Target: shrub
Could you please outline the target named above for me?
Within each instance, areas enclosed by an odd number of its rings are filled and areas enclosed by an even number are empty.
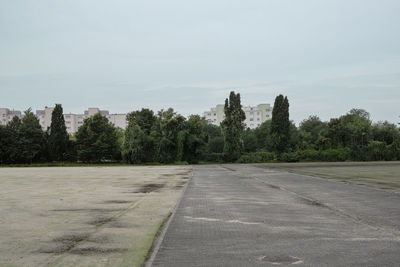
[[[299,156],[297,152],[289,152],[287,153],[282,153],[279,158],[280,161],[287,162],[298,162],[299,160]]]
[[[222,153],[206,153],[202,156],[203,160],[203,161],[208,162],[219,163],[223,163],[224,161],[224,154]]]
[[[307,149],[309,150],[303,150],[297,151],[298,156],[300,161],[317,161],[321,160],[321,155],[320,151],[315,150],[311,149]]]
[[[262,163],[274,160],[275,156],[275,154],[271,152],[253,152],[251,153],[247,153],[242,155],[236,162],[239,163]]]
[[[350,149],[348,148],[340,148],[336,149],[331,149],[320,151],[320,158],[318,158],[322,161],[332,161],[330,162],[337,161],[344,161],[349,160],[350,156]]]

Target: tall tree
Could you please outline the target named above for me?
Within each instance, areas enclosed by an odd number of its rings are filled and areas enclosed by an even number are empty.
[[[151,110],[147,109],[143,109],[140,111],[136,111],[129,113],[127,117],[128,125],[125,131],[125,138],[123,146],[123,151],[124,159],[131,163],[155,162],[156,153],[155,152],[156,141],[153,137],[152,134],[157,118]]]
[[[22,150],[22,158],[25,163],[30,163],[39,161],[41,158],[45,143],[44,134],[38,119],[36,117],[31,111],[30,107],[29,109],[25,111],[25,115],[22,119],[22,123],[20,127],[21,141],[20,139]]]
[[[235,161],[240,157],[243,150],[243,134],[245,127],[244,121],[246,117],[244,112],[242,109],[240,94],[235,94],[235,92],[231,91],[228,99],[225,100],[224,113],[225,111],[225,118],[221,124],[223,130],[224,136],[224,153],[227,161]]]
[[[66,128],[65,122],[63,114],[63,109],[61,104],[56,104],[54,109],[52,113],[51,124],[49,131],[49,135],[48,139],[49,145],[49,152],[50,156],[53,161],[61,161],[65,160],[68,146],[69,138]]]
[[[290,138],[290,132],[289,109],[289,103],[287,97],[282,95],[276,97],[272,113],[271,130],[271,137],[273,149],[278,153],[278,155],[288,150]]]
[[[190,163],[197,163],[200,159],[201,155],[205,152],[206,148],[207,134],[205,129],[207,124],[204,118],[202,118],[198,115],[191,115],[185,123],[185,129],[183,132],[182,136],[184,136],[183,151],[183,155],[182,159]]]
[[[78,130],[76,135],[77,143],[77,152],[78,160],[85,162],[101,162],[118,160],[120,157],[120,149],[118,143],[118,138],[115,127],[109,122],[107,118],[98,113],[90,118],[85,119],[83,125]]]
[[[0,136],[0,164],[10,164],[23,162],[22,143],[21,145],[22,140],[21,135],[21,127],[22,121],[15,115],[12,120],[5,126],[0,126],[1,133]]]
[[[156,129],[158,133],[153,135],[157,138],[157,154],[159,162],[164,163],[169,163],[177,161],[182,161],[184,140],[185,138],[184,133],[185,121],[185,117],[174,112],[172,108],[170,108],[166,111],[162,110],[158,112],[158,121]]]

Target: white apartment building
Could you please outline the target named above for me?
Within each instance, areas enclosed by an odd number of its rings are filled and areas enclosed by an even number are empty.
[[[111,114],[106,110],[101,110],[98,108],[90,108],[82,114],[73,114],[71,113],[67,114],[63,114],[65,122],[66,127],[68,134],[73,134],[77,132],[79,127],[83,124],[84,119],[85,119],[99,113],[104,116],[116,127],[120,128],[125,129],[127,125],[126,118],[126,114]],[[35,114],[38,119],[43,131],[46,131],[51,124],[51,119],[54,108],[52,107],[45,107],[45,110],[36,110]],[[6,108],[0,108],[0,125],[6,125],[10,121],[11,121],[14,116],[23,117],[21,111],[10,110]]]
[[[14,116],[16,116],[20,118],[20,119],[22,118],[22,114],[21,111],[11,110],[7,108],[0,108],[0,125],[4,125],[4,126],[13,119]]]
[[[84,111],[84,114],[73,114],[71,113],[67,114],[63,114],[67,131],[69,134],[73,134],[77,132],[79,127],[84,123],[84,119],[88,118],[98,113],[106,117],[110,122],[114,124],[114,126],[120,128],[125,129],[127,125],[126,118],[126,114],[109,114],[109,111],[105,110],[101,110],[98,108],[88,108],[88,110]],[[39,119],[43,130],[45,131],[51,124],[51,115],[54,108],[47,107],[43,110],[37,110],[36,115]]]
[[[254,129],[261,125],[264,122],[271,119],[272,113],[272,109],[270,104],[260,104],[256,106],[246,106],[242,107],[243,111],[245,112],[246,118],[244,122],[246,126],[251,129]],[[224,112],[224,105],[220,104],[213,108],[209,111],[204,112],[204,116],[207,121],[212,124],[219,126],[225,117]]]

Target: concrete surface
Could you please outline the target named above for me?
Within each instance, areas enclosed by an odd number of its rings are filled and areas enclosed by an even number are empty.
[[[254,164],[255,166],[286,171],[295,173],[340,181],[342,182],[368,186],[383,190],[400,192],[400,161],[384,162],[335,162],[297,163],[278,163],[258,164]]]
[[[40,168],[0,168],[0,266],[140,266],[144,260],[161,223],[174,208],[182,194],[184,186],[191,174],[191,167],[183,166],[162,166],[158,167],[62,167]]]
[[[353,185],[274,170],[264,169],[249,165],[195,166],[194,174],[162,240],[152,266],[293,266],[400,266],[400,194],[361,186]]]

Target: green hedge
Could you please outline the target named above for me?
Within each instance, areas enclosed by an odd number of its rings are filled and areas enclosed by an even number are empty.
[[[253,152],[251,153],[247,153],[242,155],[236,162],[239,163],[260,163],[267,162],[271,161],[275,159],[275,154],[271,152]]]

